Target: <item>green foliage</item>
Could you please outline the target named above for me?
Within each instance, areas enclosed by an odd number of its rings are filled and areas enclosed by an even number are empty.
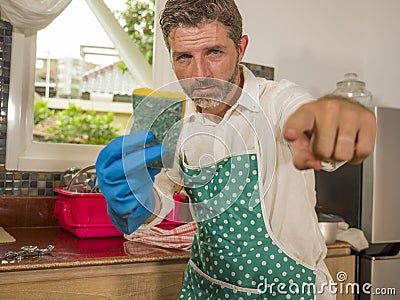
[[[145,57],[150,64],[152,64],[153,58],[153,47],[155,27],[155,0],[138,0],[134,1],[130,0],[126,0],[127,9],[120,13],[119,20],[126,24],[123,27],[124,29],[129,35],[136,44],[141,52]]]
[[[117,136],[118,128],[112,126],[111,124],[114,119],[114,114],[110,112],[106,115],[96,115],[96,111],[85,111],[73,104],[69,104],[69,108],[58,112],[55,116],[56,126],[51,126],[47,128],[48,135],[45,137],[46,141],[61,143],[89,144],[96,145],[105,145]]]
[[[34,103],[34,125],[37,125],[43,122],[54,115],[54,111],[50,110],[49,111],[48,104],[46,101],[39,100],[35,100]]]

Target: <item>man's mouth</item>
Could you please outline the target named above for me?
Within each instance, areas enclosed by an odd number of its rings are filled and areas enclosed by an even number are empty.
[[[212,94],[216,92],[217,88],[217,87],[213,85],[214,86],[209,86],[197,87],[193,89],[193,95],[203,95]]]

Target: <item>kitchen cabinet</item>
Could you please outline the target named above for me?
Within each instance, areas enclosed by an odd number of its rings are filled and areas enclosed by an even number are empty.
[[[76,267],[40,270],[35,270],[0,273],[0,299],[15,300],[27,299],[32,300],[47,299],[90,300],[111,299],[115,300],[136,299],[150,300],[163,299],[179,299],[179,293],[183,280],[184,271],[186,267],[187,260],[175,260],[168,262],[156,262],[80,267]]]
[[[356,262],[355,255],[351,255],[351,249],[349,244],[344,242],[337,242],[332,245],[328,246],[328,252],[326,257],[325,262],[336,286],[334,287],[337,289],[336,300],[351,300],[355,299],[355,295],[352,288],[353,284],[355,281]]]
[[[0,245],[0,253],[3,254],[5,249],[14,251],[22,245],[27,245],[29,240],[35,240],[39,247],[44,247],[48,242],[55,245],[53,256],[42,256],[36,260],[28,261],[23,260],[19,263],[0,264],[0,299],[14,300],[27,299],[31,300],[54,299],[81,300],[124,299],[166,300],[178,298],[190,252],[147,246],[125,240],[121,237],[97,239],[80,239],[58,228],[52,229],[31,229],[7,230],[19,241],[14,244]],[[346,272],[348,278],[345,282],[354,282],[355,259],[350,253],[350,246],[346,243],[338,242],[329,246],[326,261],[333,278],[337,281],[336,274],[340,272]],[[338,294],[337,299],[342,300],[355,299],[352,295]]]
[[[149,246],[125,240],[122,236],[118,237],[81,239],[60,228],[6,229],[16,238],[17,242],[12,244],[0,244],[0,257],[7,251],[18,251],[23,245],[35,245],[42,249],[50,244],[55,245],[51,255],[44,255],[38,258],[28,258],[16,263],[0,263],[0,299],[15,300],[27,300],[60,299],[65,300],[140,299],[152,300],[159,299],[178,299],[188,258],[190,252]]]

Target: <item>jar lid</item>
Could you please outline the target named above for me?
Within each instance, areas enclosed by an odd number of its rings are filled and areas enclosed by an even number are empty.
[[[365,105],[371,105],[372,95],[365,87],[366,86],[365,82],[358,80],[356,73],[346,73],[344,76],[344,80],[336,83],[337,89],[332,93],[346,97],[352,98]]]
[[[337,82],[336,86],[339,88],[351,87],[364,88],[366,84],[365,83],[365,82],[358,80],[358,75],[355,73],[347,73],[343,76],[345,80]]]

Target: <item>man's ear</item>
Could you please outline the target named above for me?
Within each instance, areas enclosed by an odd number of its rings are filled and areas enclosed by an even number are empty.
[[[244,55],[248,45],[249,39],[247,35],[243,35],[240,40],[239,43],[239,61],[241,61]]]

